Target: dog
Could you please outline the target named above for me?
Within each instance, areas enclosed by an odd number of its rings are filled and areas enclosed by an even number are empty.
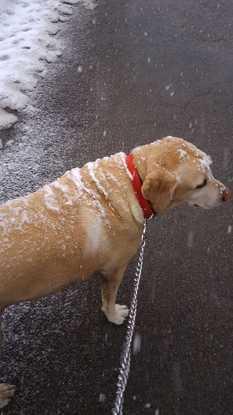
[[[215,179],[211,171],[211,158],[192,144],[183,139],[170,136],[135,148],[130,155],[120,153],[88,163],[81,168],[74,168],[50,184],[31,194],[7,202],[0,206],[0,301],[1,309],[11,304],[40,297],[60,289],[77,279],[85,280],[97,270],[102,276],[102,310],[109,321],[118,325],[122,324],[128,313],[127,306],[116,304],[117,292],[128,264],[139,248],[145,219],[155,215],[164,214],[168,209],[185,203],[206,209],[218,206],[230,198],[230,193],[222,183]],[[0,383],[0,407],[5,406],[14,394],[14,386]]]

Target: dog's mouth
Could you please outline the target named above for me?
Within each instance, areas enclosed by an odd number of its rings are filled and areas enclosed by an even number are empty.
[[[202,207],[197,203],[194,203],[190,201],[187,202],[189,206],[197,208],[198,208]]]
[[[217,205],[213,206],[209,205],[199,205],[195,203],[196,204],[192,204],[193,207],[197,208],[206,209],[204,210],[209,210],[213,208],[219,206]]]
[[[190,203],[188,204],[195,208],[198,208],[201,209],[199,208],[204,209],[209,209],[210,207],[198,204],[199,203]]]

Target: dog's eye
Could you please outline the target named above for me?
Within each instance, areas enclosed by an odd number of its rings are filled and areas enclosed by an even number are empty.
[[[196,189],[200,189],[206,186],[207,182],[207,179],[204,179],[203,183],[200,184],[196,186]]]

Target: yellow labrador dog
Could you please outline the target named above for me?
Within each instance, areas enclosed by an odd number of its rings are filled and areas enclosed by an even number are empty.
[[[117,292],[128,264],[138,249],[145,219],[154,213],[163,214],[167,209],[185,203],[207,209],[220,205],[229,198],[229,193],[223,184],[214,178],[210,168],[211,158],[190,143],[180,138],[167,137],[147,145],[140,146],[133,150],[130,156],[120,153],[87,164],[82,168],[74,168],[55,181],[32,194],[8,202],[0,206],[0,304],[2,309],[9,304],[46,295],[65,286],[77,279],[84,280],[98,270],[102,275],[102,309],[108,321],[121,325],[129,312],[126,306],[116,304]],[[6,384],[0,384],[0,403],[1,407],[7,404],[14,391],[14,387]]]

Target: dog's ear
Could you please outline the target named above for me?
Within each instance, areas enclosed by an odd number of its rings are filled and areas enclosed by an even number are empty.
[[[158,166],[154,171],[149,173],[146,177],[143,183],[142,188],[142,192],[145,199],[149,200],[154,208],[155,211],[159,213],[163,213],[169,206],[172,200],[175,189],[177,184],[177,180],[174,174],[170,173],[169,171],[162,167]]]

